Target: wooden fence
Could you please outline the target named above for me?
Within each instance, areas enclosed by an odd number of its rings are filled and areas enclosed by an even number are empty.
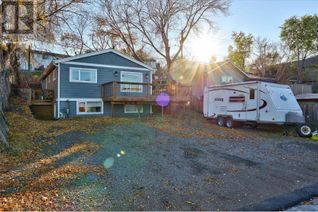
[[[0,100],[0,144],[1,142],[4,143],[6,145],[8,145],[8,131],[9,133],[8,123],[3,111],[3,104],[1,98]]]
[[[294,94],[294,95],[305,94],[312,93],[313,90],[312,85],[304,84],[291,84],[290,86]]]
[[[318,102],[301,102],[300,105],[301,106],[305,116],[306,120],[306,122],[312,124],[317,130],[318,128]]]

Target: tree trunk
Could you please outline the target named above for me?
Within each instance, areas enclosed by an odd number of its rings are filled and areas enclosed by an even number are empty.
[[[297,83],[301,83],[301,72],[300,57],[300,53],[298,53],[297,56]]]

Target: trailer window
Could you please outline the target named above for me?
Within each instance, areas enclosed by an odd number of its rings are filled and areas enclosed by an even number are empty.
[[[233,97],[229,97],[229,102],[234,103],[244,103],[245,101],[245,96],[231,96]]]
[[[250,94],[249,92],[250,96],[249,98],[251,99],[255,99],[255,89],[250,89]]]

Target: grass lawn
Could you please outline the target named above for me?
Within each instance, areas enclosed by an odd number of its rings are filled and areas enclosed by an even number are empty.
[[[1,147],[0,184],[0,210],[152,210],[234,210],[261,202],[267,199],[300,189],[318,182],[318,144],[292,135],[283,136],[281,127],[262,127],[258,129],[228,129],[219,127],[195,113],[181,114],[177,116],[167,116],[163,121],[157,116],[145,118],[88,118],[53,121],[41,121],[33,119],[29,111],[25,108],[16,112],[7,113],[10,126],[10,148]]]

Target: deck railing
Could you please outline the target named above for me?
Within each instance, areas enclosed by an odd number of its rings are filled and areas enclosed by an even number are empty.
[[[160,93],[165,92],[169,94],[172,99],[178,99],[178,101],[190,101],[191,88],[188,86],[173,85],[161,84],[142,83],[128,82],[110,82],[102,84],[102,88],[101,86],[103,99],[109,101],[123,100],[150,101],[155,101],[155,99]]]
[[[124,82],[117,82],[113,81],[115,82],[109,82],[102,85],[102,95],[104,99],[107,99],[114,100],[118,98],[128,98],[132,97],[141,98],[150,98],[152,95],[152,84],[148,83],[144,83]]]

